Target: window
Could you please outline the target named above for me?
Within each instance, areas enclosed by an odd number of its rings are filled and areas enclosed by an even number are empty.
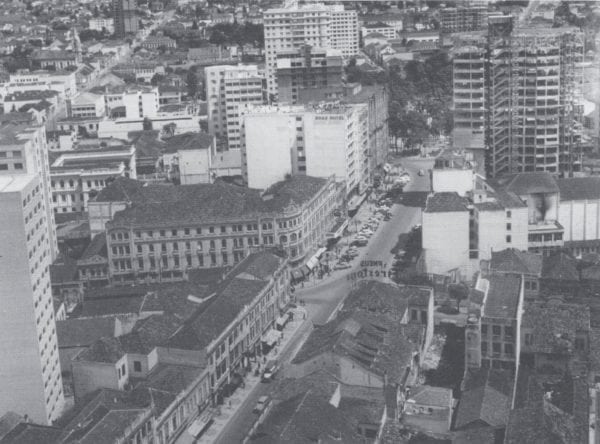
[[[493,353],[496,354],[502,353],[501,352],[501,343],[497,343],[495,342],[491,345],[493,345]]]
[[[533,344],[533,335],[530,333],[526,333],[525,336],[525,345],[527,345],[529,346]]]
[[[220,232],[222,233],[226,233],[226,226],[221,226],[220,228]]]
[[[507,223],[506,225],[506,229],[507,231],[511,231],[512,225],[511,223]]]
[[[514,353],[513,344],[507,343],[505,343],[504,346],[504,350],[506,355],[512,356]]]
[[[0,170],[8,170],[8,165],[6,164],[0,164]]]
[[[14,165],[14,169],[17,170],[22,170],[23,168],[23,164],[21,163],[15,163]]]
[[[501,335],[501,326],[497,325],[493,325],[492,328],[492,332],[494,336],[498,336]]]
[[[488,349],[488,343],[486,342],[482,342],[481,345],[481,351],[482,355],[487,355]]]
[[[124,363],[122,366],[122,368],[121,372],[124,377],[126,374],[126,367]]]
[[[481,326],[481,332],[483,336],[486,336],[488,333],[488,328],[487,328],[488,326],[484,324],[484,325]]]
[[[505,338],[513,338],[514,336],[514,330],[512,326],[505,326],[504,329]]]
[[[506,213],[506,218],[511,218],[512,214],[513,213],[509,210],[507,210]]]
[[[511,235],[507,235],[506,238],[506,243],[511,243],[512,239]]]

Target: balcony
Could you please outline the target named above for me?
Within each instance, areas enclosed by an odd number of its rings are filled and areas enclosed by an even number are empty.
[[[564,244],[563,236],[564,232],[564,228],[556,221],[548,221],[528,225],[528,247],[531,249],[541,249],[562,247]]]

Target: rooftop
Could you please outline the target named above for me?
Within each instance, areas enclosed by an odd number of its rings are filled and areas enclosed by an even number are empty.
[[[88,346],[97,340],[103,337],[113,337],[115,334],[115,317],[102,317],[98,318],[71,319],[56,321],[56,328],[59,347],[83,347]]]
[[[568,254],[563,252],[559,252],[543,258],[542,277],[547,279],[556,280],[579,281],[579,273],[577,260]]]
[[[185,133],[176,135],[164,140],[166,144],[164,151],[168,153],[176,152],[182,150],[209,149],[213,146],[214,136],[204,133],[197,133],[187,132]]]
[[[520,276],[495,274],[489,277],[489,288],[484,307],[484,316],[492,318],[505,318],[512,319],[516,318],[519,303],[521,288],[521,280]]]
[[[498,183],[504,187],[508,191],[514,192],[518,196],[540,193],[558,193],[559,189],[555,177],[549,173],[545,172],[530,172],[528,173],[520,173],[508,176],[498,179]]]
[[[465,198],[460,196],[455,192],[442,192],[440,193],[434,193],[429,195],[427,199],[425,212],[429,213],[440,212],[459,212],[468,211],[467,205],[469,201]]]
[[[465,376],[465,389],[462,394],[456,415],[455,428],[460,429],[475,423],[483,423],[495,427],[501,427],[507,424],[512,397],[513,381],[509,371],[487,368],[483,368],[475,371],[469,370]]]
[[[493,272],[511,273],[520,274],[527,274],[537,276],[541,276],[542,266],[542,256],[534,253],[525,252],[515,249],[507,249],[500,251],[493,251],[491,256],[490,265],[490,270]]]
[[[313,199],[327,183],[327,179],[298,175],[274,184],[261,195],[260,191],[222,183],[173,186],[155,185],[145,185],[141,182],[119,177],[96,196],[96,202],[120,201],[131,202],[130,207],[117,213],[107,227],[132,226],[145,226],[149,227],[218,222],[229,220],[240,221],[257,218],[267,214],[279,213],[287,209],[293,210]]]
[[[557,183],[560,190],[560,197],[561,201],[584,200],[596,200],[600,199],[600,178],[596,177],[587,177],[583,178],[571,178],[557,179]]]
[[[58,92],[53,90],[32,90],[28,91],[21,91],[6,95],[4,100],[10,102],[15,101],[38,100],[42,100],[54,97],[58,95]]]

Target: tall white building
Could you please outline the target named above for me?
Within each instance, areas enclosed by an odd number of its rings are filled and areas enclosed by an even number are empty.
[[[324,103],[317,105],[295,106],[248,106],[241,111],[242,157],[242,172],[247,185],[251,188],[265,189],[274,183],[283,179],[289,174],[303,174],[315,177],[329,177],[334,174],[336,181],[346,183],[346,196],[355,192],[362,193],[368,187],[370,174],[369,159],[368,109],[366,104],[352,104]]]
[[[240,149],[239,118],[238,106],[248,104],[264,104],[264,95],[263,91],[264,75],[260,73],[256,65],[240,65],[236,66],[223,65],[205,67],[206,94],[208,109],[208,124],[209,132],[222,142],[226,141],[229,149]]]
[[[145,118],[143,117],[153,118],[157,116],[159,107],[159,96],[158,87],[136,87],[126,90],[123,94],[122,99],[125,110],[125,114],[126,118]]]
[[[0,370],[0,415],[10,410],[27,416],[35,422],[50,423],[59,417],[63,408],[64,400],[50,281],[49,268],[57,252],[54,219],[50,201],[49,172],[44,129],[11,124],[0,128],[0,237],[0,299],[2,306],[0,313]]]
[[[359,30],[357,12],[352,10],[344,10],[342,5],[305,4],[300,6],[296,2],[291,2],[283,7],[264,11],[264,30],[266,61],[267,89],[270,96],[274,98],[277,93],[276,73],[277,63],[277,52],[283,50],[290,50],[297,49],[305,45],[322,48],[332,48],[340,50],[344,57],[350,57],[357,54],[359,49]]]

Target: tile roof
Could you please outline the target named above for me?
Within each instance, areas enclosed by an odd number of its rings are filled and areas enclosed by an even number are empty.
[[[542,278],[556,280],[562,280],[579,281],[579,273],[577,267],[577,260],[566,253],[562,252],[558,252],[558,253],[548,256],[543,257]]]
[[[488,277],[490,283],[488,293],[485,301],[483,317],[516,319],[521,287],[521,277],[514,275],[509,275],[495,274]]]
[[[559,188],[555,178],[552,174],[545,172],[529,172],[505,176],[497,181],[503,186],[506,191],[513,192],[519,196],[540,193],[559,193]]]
[[[123,357],[125,353],[119,339],[117,338],[101,338],[85,349],[76,355],[73,359],[75,361],[99,362],[106,363],[116,363]]]
[[[451,406],[453,397],[452,390],[447,388],[424,385],[420,386],[414,387],[410,390],[410,393],[407,398],[407,402],[413,402],[420,405],[436,406],[445,408]]]
[[[95,197],[97,202],[118,201],[132,202],[130,207],[117,213],[109,226],[147,226],[202,223],[255,218],[268,214],[278,213],[287,208],[301,205],[311,200],[326,184],[326,179],[297,175],[286,180],[276,183],[261,195],[260,191],[222,183],[173,186],[151,184],[146,186],[137,181],[124,178],[118,178]]]
[[[485,426],[470,429],[455,431],[452,437],[452,444],[490,444],[498,442],[497,431],[493,427]]]
[[[560,190],[560,201],[583,200],[596,200],[600,199],[600,178],[596,177],[585,177],[581,178],[569,178],[557,179],[557,183]]]
[[[72,282],[77,281],[77,264],[76,260],[62,254],[58,258],[50,267],[50,271],[51,283],[54,285],[64,283],[68,283]]]
[[[58,343],[60,348],[67,347],[83,347],[88,346],[97,340],[103,337],[113,337],[115,334],[115,325],[116,321],[115,317],[103,317],[101,318],[70,319],[66,320],[56,321],[56,327]]]
[[[165,144],[166,142],[165,152],[172,153],[180,150],[209,149],[212,147],[214,136],[205,133],[195,132],[188,132],[176,135],[164,140]]]
[[[293,359],[292,363],[299,364],[314,358],[324,353],[331,353],[349,359],[359,366],[380,376],[386,374],[390,381],[400,382],[415,352],[419,351],[424,333],[424,327],[413,324],[400,324],[395,320],[379,314],[358,311],[353,313],[346,313],[322,326],[315,328]]]
[[[84,296],[84,301],[78,304],[76,311],[73,315],[80,318],[91,317],[134,314],[136,315],[140,313],[144,299],[144,295],[133,295],[135,296],[123,297],[116,297],[100,299],[86,299]]]
[[[541,276],[542,266],[542,255],[528,252],[525,252],[512,248],[499,251],[493,251],[491,256],[490,265],[490,270],[497,272],[523,274],[527,274],[537,276]]]
[[[575,349],[575,340],[577,333],[591,332],[590,309],[586,305],[535,301],[527,304],[522,319],[521,328],[523,332],[531,334],[531,341],[522,344],[522,351],[533,353],[564,354],[572,354]]]
[[[25,419],[17,413],[10,411],[3,415],[0,419],[0,440],[20,423]]]
[[[387,315],[399,319],[403,318],[409,305],[427,306],[429,302],[430,291],[423,288],[384,283],[373,280],[361,282],[358,287],[347,296],[342,307],[341,312],[353,312],[358,309]]]
[[[494,427],[501,427],[507,424],[512,397],[513,379],[508,371],[489,368],[483,368],[478,370],[469,370],[465,376],[464,384],[465,388],[461,397],[456,415],[455,428],[460,429],[475,423],[482,422]]]
[[[17,425],[0,440],[0,444],[38,444],[42,443],[47,444],[59,444],[62,430],[55,427],[45,426],[26,422],[22,422]]]
[[[537,402],[527,406],[515,409],[510,412],[509,420],[506,429],[505,439],[504,444],[520,444],[524,442],[534,444],[564,444],[562,439],[552,431],[552,425],[549,418],[545,415],[542,402]]]
[[[438,212],[458,212],[467,211],[468,200],[465,198],[460,196],[455,192],[440,192],[431,194],[428,196],[426,204],[425,212],[431,213]]]

